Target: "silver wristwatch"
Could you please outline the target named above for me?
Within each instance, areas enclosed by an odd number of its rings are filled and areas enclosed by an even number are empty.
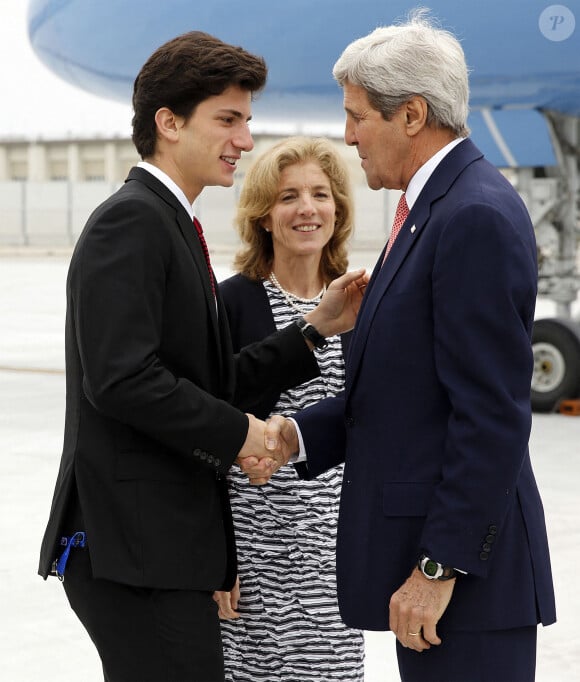
[[[457,573],[455,569],[448,566],[444,566],[440,563],[433,560],[425,555],[422,555],[418,562],[418,568],[425,577],[430,580],[439,580],[444,581],[456,577]]]

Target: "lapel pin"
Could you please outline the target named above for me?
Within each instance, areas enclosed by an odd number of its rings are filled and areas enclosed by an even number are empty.
[[[413,226],[410,229],[411,233],[413,234],[416,230],[416,226],[415,225],[411,225]]]

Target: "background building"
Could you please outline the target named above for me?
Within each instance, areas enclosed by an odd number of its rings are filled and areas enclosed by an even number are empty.
[[[108,138],[35,140],[11,139],[0,140],[0,246],[57,248],[72,247],[92,210],[124,182],[129,169],[140,160],[130,138],[112,137]],[[398,200],[398,192],[375,192],[368,189],[356,150],[346,147],[342,138],[332,138],[334,144],[349,164],[357,212],[353,248],[380,249],[384,243]],[[238,243],[233,223],[236,202],[245,171],[255,157],[279,140],[280,135],[255,135],[255,149],[241,157],[236,175],[234,191],[229,188],[207,187],[195,205],[196,213],[207,226],[211,250],[232,250]]]

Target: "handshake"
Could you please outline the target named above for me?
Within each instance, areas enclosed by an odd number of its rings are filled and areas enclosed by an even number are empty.
[[[296,428],[293,422],[279,415],[273,416],[265,422],[258,419],[252,415],[248,413],[249,425],[247,437],[237,457],[236,462],[254,485],[262,485],[268,482],[271,476],[282,466],[288,463],[293,454],[298,454],[299,444]]]

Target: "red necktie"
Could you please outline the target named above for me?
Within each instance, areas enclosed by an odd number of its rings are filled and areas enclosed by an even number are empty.
[[[215,297],[216,293],[215,288],[215,284],[210,259],[209,252],[206,241],[204,236],[202,227],[200,223],[196,217],[194,217],[193,220],[205,258],[208,270],[212,291]]]
[[[389,253],[409,213],[409,209],[406,200],[405,194],[403,193],[400,198],[397,206],[392,228],[385,253],[385,260]]]

